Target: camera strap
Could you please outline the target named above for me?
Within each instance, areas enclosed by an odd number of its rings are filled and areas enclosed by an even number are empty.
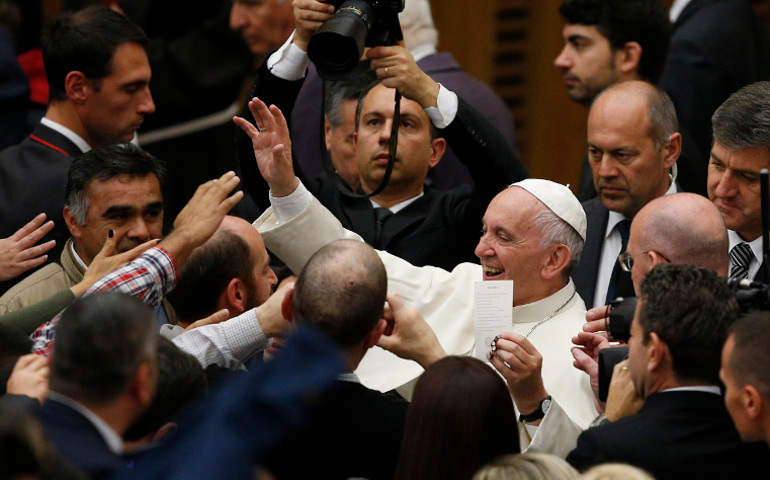
[[[401,94],[396,90],[395,95],[394,116],[391,128],[391,132],[389,144],[388,161],[384,175],[380,183],[376,189],[370,193],[357,193],[352,191],[349,186],[341,177],[334,166],[329,153],[326,148],[325,141],[325,130],[323,120],[320,124],[320,142],[319,146],[323,163],[324,169],[328,178],[337,189],[346,196],[354,198],[369,198],[377,195],[383,191],[388,185],[392,172],[397,151],[398,135],[400,123],[400,106]],[[326,81],[322,80],[322,112],[325,112],[326,92]]]

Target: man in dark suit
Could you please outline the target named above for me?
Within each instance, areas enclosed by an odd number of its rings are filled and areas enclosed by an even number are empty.
[[[308,324],[318,328],[340,347],[348,363],[349,372],[341,375],[333,388],[318,399],[305,425],[281,442],[263,464],[277,479],[310,478],[344,479],[355,477],[374,479],[391,479],[396,465],[408,405],[405,400],[363,387],[353,372],[369,348],[374,346],[386,328],[383,311],[387,290],[387,276],[382,262],[372,248],[358,241],[341,240],[322,248],[312,256],[300,275],[293,290],[287,293],[283,303],[284,315],[298,325]],[[298,461],[298,451],[303,459]]]
[[[0,157],[0,239],[9,236],[42,211],[55,222],[54,231],[43,240],[55,239],[58,245],[49,260],[56,261],[70,233],[62,217],[67,175],[72,157],[94,148],[113,143],[131,141],[146,115],[155,111],[149,88],[151,73],[146,53],[147,39],[144,33],[124,16],[104,7],[92,7],[74,14],[64,14],[52,25],[45,43],[43,53],[50,92],[50,103],[45,116],[29,137],[20,144],[3,151]],[[0,294],[11,287],[12,283],[0,283]]]
[[[730,325],[737,317],[738,307],[730,289],[714,272],[706,268],[688,265],[659,265],[646,276],[632,325],[629,343],[629,371],[636,392],[645,399],[645,404],[638,413],[610,424],[585,431],[579,438],[577,448],[568,455],[567,461],[577,468],[586,469],[596,464],[608,462],[623,462],[645,469],[659,480],[688,478],[765,478],[770,470],[770,449],[763,443],[746,444],[742,442],[725,408],[719,386],[719,355]]]
[[[465,72],[449,52],[437,52],[438,34],[434,24],[429,0],[410,0],[405,3],[404,11],[399,14],[406,46],[412,54],[421,70],[437,82],[459,95],[498,129],[512,149],[516,149],[514,120],[508,107],[490,86],[472,77]],[[321,103],[322,82],[313,63],[308,65],[306,80],[299,92],[292,114],[295,119],[290,130],[294,138],[303,140],[294,146],[298,161],[304,172],[313,178],[323,173],[320,151],[320,126],[324,121]],[[458,154],[450,147],[446,152],[441,163],[429,171],[427,183],[440,190],[448,190],[464,184],[474,184],[474,177]],[[328,4],[313,0],[304,2],[306,8],[332,9]],[[296,22],[298,30],[307,24],[300,16]]]
[[[372,67],[382,82],[363,95],[359,104],[354,144],[362,192],[371,193],[377,188],[384,174],[394,107],[394,88],[402,93],[397,159],[389,183],[383,191],[370,199],[349,197],[340,192],[326,176],[306,183],[311,192],[340,219],[345,227],[359,234],[371,245],[399,256],[416,265],[434,265],[450,270],[463,261],[477,261],[472,253],[478,237],[476,233],[486,207],[499,190],[529,175],[506,141],[492,125],[458,96],[437,83],[420,70],[406,49],[396,46],[375,48],[368,52]],[[300,68],[299,79],[291,80],[298,72],[284,70],[285,60],[295,54],[307,60],[303,50],[312,31],[299,23],[293,41],[284,52],[275,53],[260,70],[260,75],[252,92],[268,103],[274,103],[285,112],[290,111],[303,78],[304,67]],[[462,186],[447,192],[441,192],[424,185],[428,170],[440,162],[447,145],[451,145],[473,174],[475,186]],[[237,134],[241,145],[239,149],[242,173],[254,199],[266,199],[266,184],[257,170],[250,140],[242,132]],[[254,118],[247,106],[243,118]]]
[[[676,108],[681,132],[689,134],[698,159],[696,166],[701,173],[698,177],[698,190],[691,190],[683,183],[685,190],[705,193],[707,164],[712,140],[710,119],[716,109],[734,92],[746,85],[763,80],[770,80],[770,36],[767,29],[746,0],[679,0],[670,13],[673,24],[673,32],[668,56],[659,85],[669,94]]]
[[[91,296],[78,301],[64,312],[57,326],[56,345],[51,364],[49,397],[37,413],[43,427],[46,439],[52,443],[57,453],[85,472],[92,480],[108,478],[126,467],[121,437],[128,427],[150,404],[154,396],[157,379],[157,340],[153,311],[138,300],[123,294],[111,292]]]
[[[660,0],[564,0],[559,8],[559,12],[565,23],[562,34],[566,45],[554,61],[554,65],[561,70],[568,96],[574,101],[588,107],[602,90],[615,83],[630,80],[642,80],[654,83],[658,81],[664,66],[670,37],[670,23],[664,6]],[[596,191],[592,181],[588,158],[583,163],[577,197],[582,201],[596,197]]]
[[[753,314],[739,320],[730,327],[728,339],[723,347],[720,374],[720,378],[725,387],[725,404],[743,441],[763,441],[770,446],[770,351],[767,347],[770,342],[770,316],[766,311]]]
[[[763,282],[768,281],[762,256],[762,232],[760,186],[760,169],[770,168],[770,82],[762,81],[745,87],[730,96],[715,112],[712,119],[714,141],[708,169],[708,197],[716,205],[723,217],[728,230],[730,253],[730,278],[750,278]]]
[[[669,174],[680,155],[682,140],[677,130],[676,116],[673,105],[665,92],[650,84],[638,81],[628,81],[615,84],[604,91],[596,98],[589,114],[587,133],[590,166],[599,196],[583,203],[588,222],[586,243],[581,259],[573,273],[577,290],[589,308],[606,304],[618,296],[634,296],[629,273],[621,271],[617,258],[627,247],[631,221],[639,210],[651,200],[676,191],[676,186]]]

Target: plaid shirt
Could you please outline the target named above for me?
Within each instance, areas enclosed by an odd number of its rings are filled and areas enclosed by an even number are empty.
[[[160,247],[154,247],[144,253],[138,258],[115,271],[105,276],[92,285],[83,296],[84,297],[97,293],[115,290],[129,294],[141,300],[154,309],[162,302],[164,295],[170,291],[176,284],[177,272],[175,264],[168,251]],[[61,315],[60,312],[56,317],[40,327],[32,334],[33,345],[32,352],[48,355],[54,339],[55,329]]]

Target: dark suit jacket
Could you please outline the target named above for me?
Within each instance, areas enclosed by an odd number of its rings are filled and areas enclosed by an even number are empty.
[[[601,259],[604,236],[608,222],[609,212],[601,202],[600,198],[597,197],[582,203],[587,219],[586,239],[581,258],[573,271],[572,276],[577,292],[584,301],[587,309],[593,308],[599,265]]]
[[[676,108],[680,130],[690,135],[697,150],[700,154],[700,161],[691,165],[706,172],[711,146],[711,117],[715,110],[734,92],[746,85],[770,78],[770,37],[766,28],[746,0],[692,0],[682,12],[675,23],[666,65],[659,84],[670,96]],[[685,190],[699,192],[690,188],[686,169],[682,166],[681,184]]]
[[[637,414],[600,427],[587,430],[580,435],[577,446],[567,457],[567,461],[580,470],[585,470],[594,465],[607,462],[623,462],[642,468],[650,472],[657,480],[706,479],[766,479],[770,474],[770,450],[765,443],[743,443],[740,438],[724,405],[722,396],[705,392],[686,391],[682,392],[664,392],[651,395]]]
[[[496,93],[487,85],[468,75],[457,63],[450,53],[443,52],[424,57],[416,64],[432,78],[460,96],[497,128],[506,140],[511,148],[516,149],[514,121],[510,110]],[[291,130],[295,150],[302,168],[311,179],[323,173],[319,147],[321,137],[319,127],[322,123],[321,100],[321,80],[311,62],[306,79],[293,110],[294,121]],[[465,163],[458,159],[461,155],[449,148],[439,164],[428,173],[429,183],[441,190],[447,190],[462,184],[471,184],[474,180]]]
[[[464,261],[476,261],[473,250],[478,240],[482,217],[491,199],[508,185],[527,177],[528,173],[505,140],[489,122],[459,97],[458,112],[453,122],[440,132],[472,173],[476,186],[463,185],[445,193],[426,187],[424,196],[386,220],[384,227],[381,248],[419,266],[432,265],[450,269]],[[299,168],[297,173],[311,192],[340,220],[344,227],[359,234],[370,244],[374,238],[374,213],[370,200],[349,198],[338,191],[324,175],[309,181]],[[270,73],[263,63],[251,93],[269,103],[273,103],[284,111],[289,111],[302,84],[302,80],[291,82],[279,79]],[[254,199],[264,210],[268,205],[267,185],[256,168],[251,142],[243,132],[237,134],[241,178]],[[251,120],[252,116],[245,108],[242,116]],[[293,123],[297,120],[294,113],[287,121]],[[295,154],[295,170],[299,167]]]
[[[49,262],[58,259],[66,241],[70,234],[62,216],[68,172],[73,156],[81,154],[80,149],[64,136],[42,124],[38,124],[33,133],[19,144],[0,152],[0,223],[0,238],[6,238],[10,236],[40,213],[45,213],[55,224],[51,233],[42,239],[40,243],[53,239],[57,241],[55,249],[48,252]],[[6,282],[0,282],[0,294],[22,279],[25,275]]]
[[[346,479],[352,477],[363,477],[372,480],[392,480],[398,457],[408,404],[405,400],[383,394],[352,382],[338,381],[333,389],[320,398],[316,406],[310,413],[304,427],[293,433],[275,448],[266,458],[264,465],[278,480],[307,478],[332,479]]]
[[[38,411],[38,417],[43,427],[46,439],[51,442],[59,455],[87,474],[91,480],[106,479],[123,470],[127,467],[126,461],[110,450],[98,431],[83,415],[67,406],[54,400],[48,399]]]

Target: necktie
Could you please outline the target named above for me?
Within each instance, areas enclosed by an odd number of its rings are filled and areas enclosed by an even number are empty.
[[[745,279],[748,274],[748,269],[751,261],[754,257],[753,253],[748,243],[743,242],[736,245],[730,252],[730,259],[731,263],[730,276],[731,279]]]
[[[630,272],[623,271],[618,261],[616,261],[613,268],[608,288],[606,299],[606,303],[609,303],[617,297],[632,297],[635,295]],[[618,223],[615,227],[621,237],[621,248],[620,252],[624,252],[627,247],[630,230],[631,220],[625,219]]]
[[[380,248],[380,244],[382,236],[383,227],[385,222],[393,213],[388,209],[383,207],[378,207],[374,209],[375,217],[375,229],[374,242],[373,246],[376,248]]]

